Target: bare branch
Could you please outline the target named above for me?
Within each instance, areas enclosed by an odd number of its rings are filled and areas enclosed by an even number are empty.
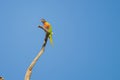
[[[42,47],[40,51],[36,57],[34,59],[28,68],[25,75],[25,79],[23,80],[30,80],[31,74],[32,74],[32,70],[38,60],[43,53],[45,49],[46,44],[50,33],[49,34],[48,30],[41,26],[37,26],[42,29],[46,32],[46,33]]]
[[[0,76],[0,80],[4,80],[4,78]]]
[[[38,28],[44,29],[43,30],[47,33],[49,33],[49,31],[45,28],[44,27],[39,25]]]

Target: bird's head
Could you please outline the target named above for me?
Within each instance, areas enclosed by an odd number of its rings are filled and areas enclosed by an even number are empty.
[[[47,21],[45,19],[41,19],[41,22],[44,23]]]

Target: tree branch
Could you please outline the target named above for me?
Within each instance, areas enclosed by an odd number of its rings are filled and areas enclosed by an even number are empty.
[[[0,80],[4,80],[4,78],[0,76]]]
[[[44,29],[43,30],[47,33],[49,33],[49,31],[45,28],[39,25],[38,28]]]
[[[32,74],[32,70],[38,60],[43,53],[45,49],[46,44],[50,33],[49,34],[48,30],[41,26],[37,26],[42,29],[46,32],[46,33],[42,47],[40,51],[36,57],[34,59],[28,68],[25,75],[25,79],[23,80],[30,80],[31,74]]]

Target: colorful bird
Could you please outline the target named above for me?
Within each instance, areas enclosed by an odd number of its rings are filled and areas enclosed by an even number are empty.
[[[47,29],[50,34],[49,33],[49,38],[51,45],[53,45],[53,41],[52,37],[53,31],[52,33],[52,28],[51,24],[46,21],[45,19],[41,19],[42,24],[43,22],[43,27]]]

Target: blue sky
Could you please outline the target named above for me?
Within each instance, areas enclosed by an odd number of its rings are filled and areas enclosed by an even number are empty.
[[[45,34],[43,30],[36,27],[41,24],[39,19],[44,18],[50,22],[53,27],[53,31],[54,33],[53,37],[54,43],[54,47],[51,46],[49,42],[48,42],[44,53],[37,63],[33,69],[33,74],[32,72],[31,80],[39,80],[37,79],[46,80],[120,80],[120,4],[120,0],[18,0],[20,1],[12,0],[0,1],[0,39],[0,55],[1,53],[0,62],[0,76],[4,76],[5,80],[23,80],[27,68],[39,51],[43,42],[44,36]]]

